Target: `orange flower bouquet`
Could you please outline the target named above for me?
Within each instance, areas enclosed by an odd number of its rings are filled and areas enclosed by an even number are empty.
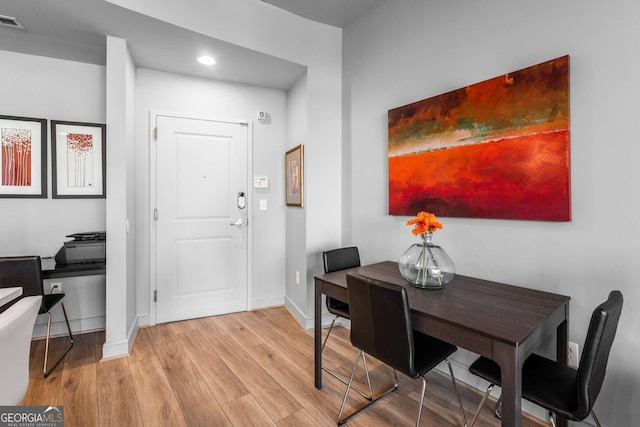
[[[399,261],[399,267],[401,275],[416,287],[428,289],[439,289],[454,278],[455,266],[444,250],[440,247],[432,243],[432,237],[434,232],[444,227],[433,213],[421,211],[414,217],[405,223],[409,226],[413,226],[412,234],[421,236],[422,242],[411,246],[402,256]]]
[[[412,232],[415,235],[422,235],[428,233],[432,233],[438,230],[443,228],[442,223],[438,221],[436,216],[432,213],[422,211],[417,214],[416,218],[411,219],[407,221],[406,225],[414,225]]]

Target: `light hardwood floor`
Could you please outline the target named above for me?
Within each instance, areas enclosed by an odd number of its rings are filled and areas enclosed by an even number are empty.
[[[117,426],[334,426],[345,386],[328,375],[324,374],[324,388],[318,391],[313,384],[313,334],[303,329],[284,307],[267,309],[165,324],[140,329],[129,356],[101,361],[101,347],[104,340],[103,331],[76,335],[76,345],[47,379],[42,378],[44,340],[34,341],[31,348],[30,383],[22,405],[64,406],[66,427]],[[400,388],[352,419],[345,425],[355,427],[414,425],[421,382],[400,375]],[[427,375],[428,387],[420,426],[462,426],[449,376],[433,371]],[[347,375],[356,353],[350,345],[347,328],[339,327],[334,329],[324,354],[325,364]],[[369,357],[374,389],[383,390],[391,384],[392,370]],[[469,421],[480,399],[479,392],[459,384],[465,410]],[[500,422],[491,415],[489,402],[476,426],[499,426]],[[354,393],[348,401],[347,412],[361,403],[360,397]],[[55,339],[50,350],[54,357],[64,344],[64,339]],[[536,427],[544,425],[526,417],[523,422],[525,427]]]

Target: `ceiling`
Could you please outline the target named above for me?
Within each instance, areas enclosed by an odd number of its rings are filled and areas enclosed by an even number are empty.
[[[261,0],[275,6],[311,20],[342,28],[346,27],[352,21],[381,4],[385,0]]]
[[[16,18],[27,30],[0,26],[0,50],[4,50],[101,65],[106,65],[106,51],[105,35],[126,39],[137,67],[284,90],[288,89],[306,69],[305,65],[298,64],[225,42],[133,12],[102,0],[3,0],[0,4],[0,15]],[[383,0],[262,0],[268,3],[309,19],[335,26],[341,27],[380,4]],[[209,68],[199,64],[193,59],[206,53],[216,58],[218,64]]]

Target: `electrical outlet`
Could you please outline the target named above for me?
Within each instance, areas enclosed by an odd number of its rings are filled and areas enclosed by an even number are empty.
[[[62,283],[60,282],[51,282],[50,285],[50,290],[51,294],[53,294],[62,293]]]
[[[568,347],[568,365],[576,368],[578,367],[579,359],[579,349],[578,344],[573,342],[569,342]]]
[[[295,272],[295,276],[296,284],[298,284],[299,286],[300,282],[300,276],[299,271],[297,271]]]

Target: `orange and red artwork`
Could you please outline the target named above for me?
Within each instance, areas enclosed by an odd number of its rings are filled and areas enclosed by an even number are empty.
[[[92,134],[74,133],[69,133],[66,135],[67,143],[67,153],[68,157],[67,162],[67,187],[91,187],[93,184],[93,151],[94,147]]]
[[[413,216],[420,211],[435,212],[438,216],[557,221],[571,221],[570,177],[569,55],[549,61],[388,111],[388,123],[389,214]]]
[[[32,178],[31,169],[31,148],[32,144],[31,131],[28,129],[22,129],[2,128],[0,132],[2,151],[2,160],[1,164],[2,172],[2,186],[30,186]]]

